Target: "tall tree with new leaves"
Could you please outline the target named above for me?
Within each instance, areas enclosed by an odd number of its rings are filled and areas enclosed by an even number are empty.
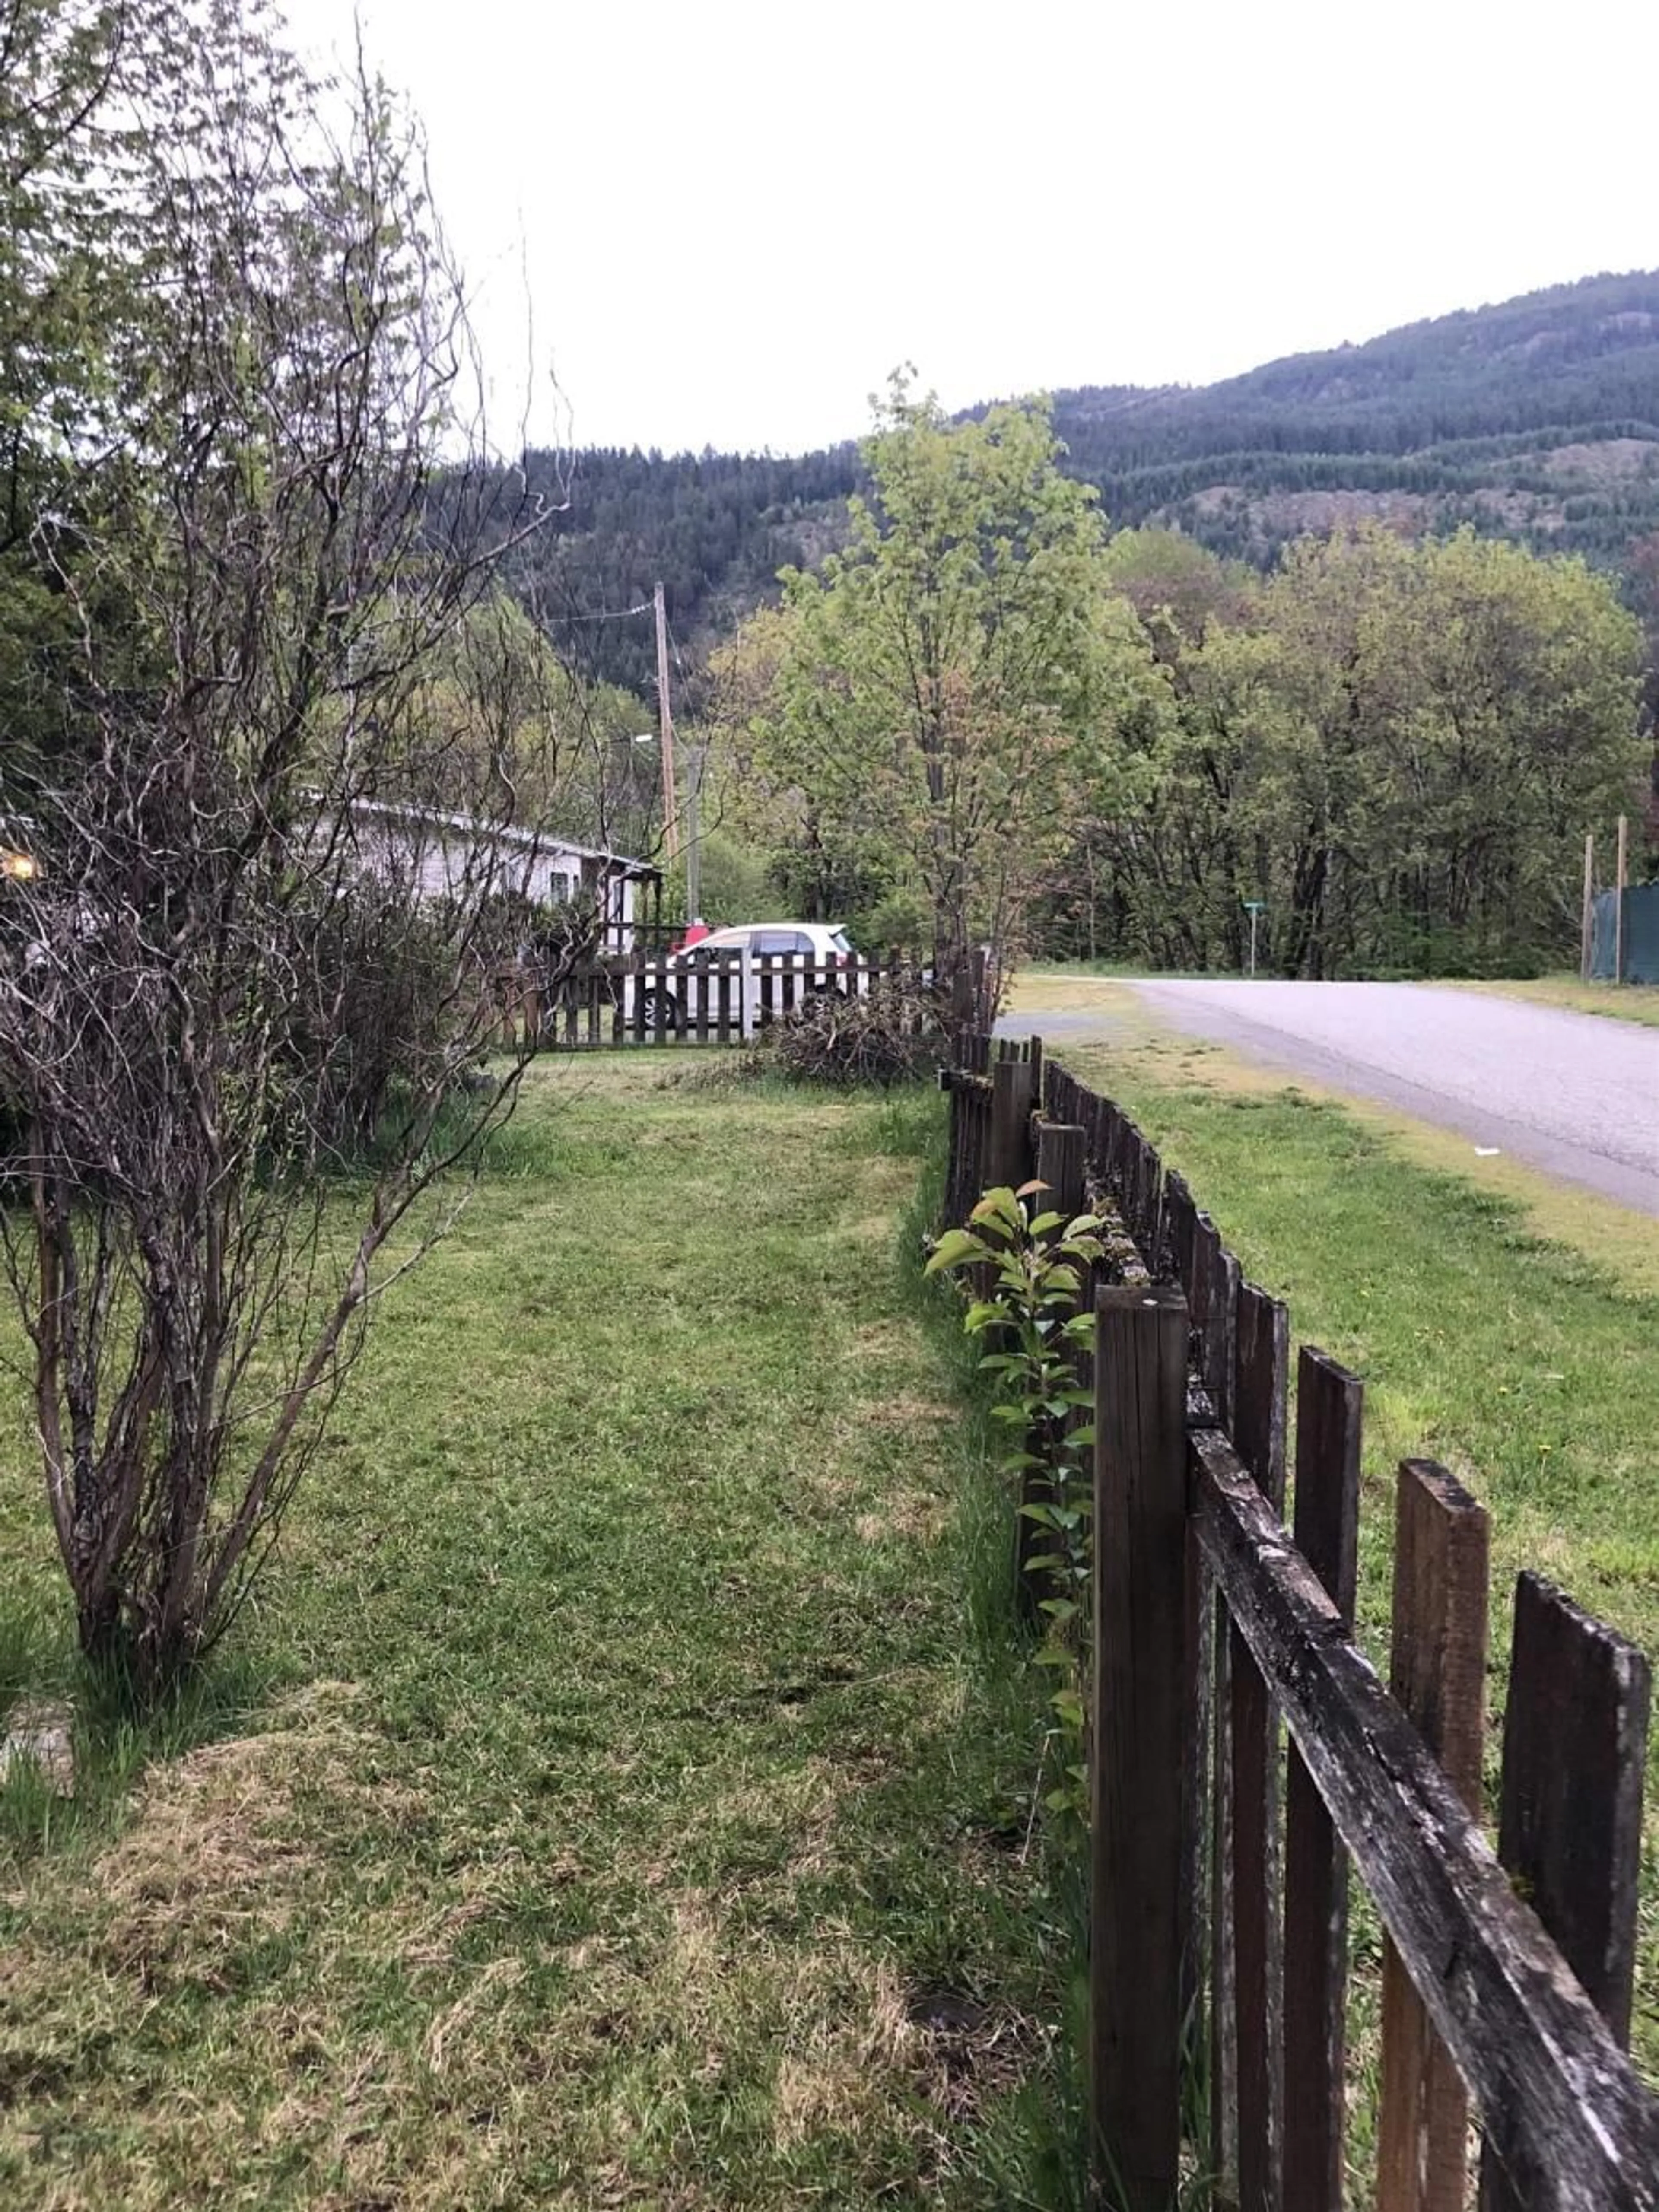
[[[849,874],[918,893],[931,914],[936,969],[965,1012],[969,948],[981,938],[1014,943],[1044,860],[1084,775],[1110,768],[1113,719],[1150,681],[1150,659],[1132,611],[1109,591],[1103,560],[1103,526],[1092,491],[1063,477],[1046,404],[999,405],[975,421],[953,422],[896,374],[864,450],[872,494],[851,502],[851,542],[814,574],[786,571],[784,611],[764,624],[769,681],[745,733],[758,769],[775,789],[799,793],[801,812]]]
[[[1260,955],[1288,975],[1317,977],[1372,970],[1481,972],[1559,957],[1576,944],[1583,833],[1638,805],[1647,745],[1636,714],[1641,638],[1608,580],[1575,558],[1543,558],[1468,532],[1416,544],[1374,525],[1346,535],[1297,540],[1265,581],[1228,576],[1210,556],[1135,533],[1113,548],[1114,571],[1136,595],[1161,660],[1170,671],[1173,708],[1149,753],[1136,806],[1123,809],[1095,840],[1075,836],[1061,875],[1087,889],[1090,921],[1105,942],[1161,964],[1237,967],[1243,957],[1244,901],[1266,901]]]

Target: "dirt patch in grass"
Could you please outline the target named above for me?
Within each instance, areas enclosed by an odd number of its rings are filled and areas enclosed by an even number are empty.
[[[872,1360],[897,1360],[902,1364],[908,1363],[913,1324],[907,1321],[886,1319],[858,1323],[849,1333],[843,1357],[861,1365]]]
[[[913,1492],[900,1492],[884,1502],[881,1510],[860,1514],[854,1524],[860,1540],[872,1544],[901,1540],[927,1546],[938,1541],[949,1524],[950,1502],[938,1496]]]
[[[910,1990],[906,2001],[906,2022],[918,2046],[929,2076],[928,2094],[942,2111],[961,2114],[972,2112],[987,2097],[1012,2090],[1024,2075],[1040,2038],[1032,2022],[1015,2013],[985,2003],[961,1991],[924,1987]]]
[[[362,1741],[350,1720],[356,1696],[347,1686],[326,1683],[284,1701],[258,1734],[206,1745],[148,1771],[117,1838],[91,1861],[82,1892],[88,1948],[85,1956],[61,1956],[66,1947],[49,1942],[12,1952],[10,1968],[44,1992],[62,1982],[67,1993],[88,1960],[100,1975],[128,1977],[147,1995],[181,1984],[222,1989],[238,1954],[292,1927],[320,1869],[309,1814],[301,1808],[301,1795],[336,1828],[407,1809],[410,1795],[398,1788],[384,1802],[357,1770]]]
[[[907,1435],[925,1433],[941,1423],[961,1420],[960,1406],[942,1399],[901,1391],[876,1399],[860,1402],[857,1419],[868,1429],[878,1431],[890,1431]]]

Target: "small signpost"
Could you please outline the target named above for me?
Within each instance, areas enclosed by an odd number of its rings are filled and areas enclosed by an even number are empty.
[[[1259,917],[1265,910],[1266,902],[1259,899],[1251,899],[1243,902],[1250,917],[1249,974],[1251,978],[1255,978],[1256,972],[1257,932]]]

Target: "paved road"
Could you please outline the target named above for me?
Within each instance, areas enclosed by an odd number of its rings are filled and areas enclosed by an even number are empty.
[[[1146,1005],[1168,1024],[1333,1087],[1378,1100],[1608,1195],[1622,1204],[1659,1216],[1659,1030],[1468,992],[1401,984],[1170,981],[1134,984]],[[1036,978],[1017,1026],[1053,1036],[1111,1034],[1114,1020],[1079,1011],[1073,984],[1065,1012],[1042,1013]]]
[[[1474,993],[1395,984],[1167,981],[1135,985],[1139,995],[1169,1024],[1326,1084],[1385,1102],[1650,1213],[1659,1214],[1659,1030]]]

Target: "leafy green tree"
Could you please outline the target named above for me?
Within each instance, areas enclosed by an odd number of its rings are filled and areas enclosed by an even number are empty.
[[[915,889],[927,902],[937,971],[963,1001],[971,945],[982,936],[1014,945],[1082,775],[1111,780],[1115,720],[1150,679],[1150,654],[1131,610],[1107,587],[1103,526],[1092,492],[1064,477],[1045,404],[995,406],[977,420],[952,423],[932,398],[915,399],[903,375],[895,377],[863,452],[873,492],[851,502],[851,541],[814,573],[787,572],[784,605],[750,641],[753,660],[768,664],[741,740],[774,794],[793,799],[797,822],[844,878],[888,890]]]
[[[1298,540],[1264,585],[1206,610],[1203,626],[1149,611],[1148,622],[1172,672],[1173,711],[1152,746],[1140,802],[1108,823],[1109,918],[1123,950],[1164,964],[1236,966],[1242,954],[1243,899],[1265,898],[1269,922],[1261,952],[1288,975],[1492,970],[1559,957],[1577,931],[1577,854],[1584,828],[1638,805],[1645,750],[1636,717],[1641,635],[1607,580],[1574,558],[1543,558],[1469,532],[1415,545],[1373,524],[1351,535]]]
[[[111,441],[115,321],[129,297],[121,281],[133,240],[120,189],[128,173],[127,144],[111,120],[115,94],[136,76],[147,10],[76,0],[5,0],[0,9],[0,811],[26,801],[31,772],[63,739],[76,626],[54,573],[86,519],[89,483],[82,459]]]
[[[1573,940],[1577,918],[1577,854],[1585,826],[1630,805],[1642,759],[1635,718],[1640,636],[1607,580],[1575,558],[1544,559],[1467,531],[1413,547],[1374,526],[1352,538],[1294,547],[1266,595],[1265,619],[1283,650],[1279,693],[1290,709],[1267,796],[1287,810],[1289,939],[1280,945],[1286,967],[1318,975],[1354,965],[1477,969],[1546,959]]]

